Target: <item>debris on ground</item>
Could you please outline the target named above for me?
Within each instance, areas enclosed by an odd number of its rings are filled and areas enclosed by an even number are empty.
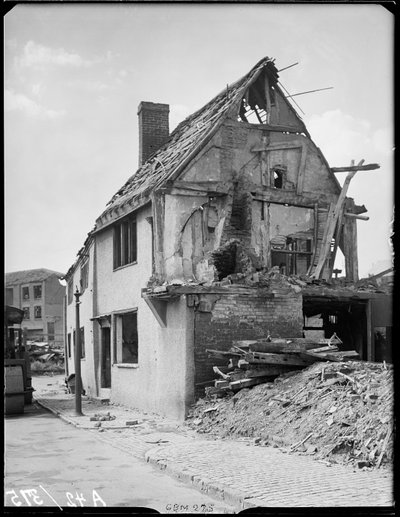
[[[236,393],[232,390],[226,390],[224,399],[213,395],[214,388],[206,388],[207,396],[194,405],[187,421],[188,425],[200,433],[208,433],[214,437],[229,438],[247,437],[257,446],[270,445],[286,447],[285,451],[310,455],[324,462],[350,464],[357,468],[378,468],[390,464],[393,458],[393,365],[360,361],[328,362],[316,363],[300,371],[291,371],[277,377],[274,382],[265,382],[250,389],[245,388]]]
[[[304,338],[290,338],[276,339],[268,335],[265,339],[234,341],[232,347],[227,351],[207,349],[208,355],[216,359],[228,361],[225,368],[213,366],[214,373],[219,376],[214,385],[214,393],[224,396],[226,390],[236,391],[270,381],[282,374],[295,370],[305,368],[318,361],[343,361],[347,359],[359,358],[359,354],[355,351],[338,350],[342,342],[335,333],[330,338],[315,340]]]
[[[115,420],[116,418],[116,417],[111,415],[109,411],[108,413],[104,414],[105,413],[97,413],[90,417],[90,421],[98,421],[98,422]]]

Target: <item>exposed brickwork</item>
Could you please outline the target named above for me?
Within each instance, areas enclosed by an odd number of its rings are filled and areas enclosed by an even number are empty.
[[[252,206],[252,197],[250,193],[242,190],[239,185],[236,186],[233,198],[232,208],[230,220],[225,230],[223,238],[223,242],[232,239],[239,239],[245,245],[250,246],[251,238]]]
[[[284,291],[272,293],[261,289],[243,289],[243,292],[223,295],[215,302],[211,312],[200,312],[201,306],[196,309],[195,318],[195,384],[202,383],[214,378],[212,367],[217,364],[227,364],[227,360],[218,363],[214,358],[207,358],[206,349],[228,350],[232,345],[233,340],[257,339],[266,336],[268,331],[275,337],[302,337],[303,320],[302,311],[302,297],[298,294]],[[201,396],[204,391],[204,386],[196,386],[196,395]]]
[[[237,125],[224,124],[222,132],[222,146],[235,149],[241,149],[245,148],[247,144],[248,132],[247,127],[243,128]]]
[[[139,127],[139,167],[156,151],[165,143],[169,136],[169,105],[165,104],[160,104],[149,102],[141,102],[138,107]]]

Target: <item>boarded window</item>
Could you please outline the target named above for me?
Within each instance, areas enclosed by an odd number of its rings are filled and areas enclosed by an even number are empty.
[[[25,300],[29,299],[29,286],[24,286],[26,287],[22,287],[22,298]]]
[[[114,227],[113,254],[114,269],[129,264],[136,262],[137,258],[137,235],[136,218],[131,217],[125,219]]]
[[[41,299],[42,297],[42,285],[34,285],[33,288],[34,299]]]
[[[34,318],[37,319],[41,319],[42,317],[42,307],[40,306],[35,306],[34,309]]]

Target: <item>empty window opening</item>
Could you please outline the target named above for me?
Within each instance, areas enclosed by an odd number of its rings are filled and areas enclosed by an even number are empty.
[[[22,309],[24,313],[24,319],[30,319],[30,308],[28,307],[23,307]]]
[[[34,309],[34,318],[37,319],[41,319],[42,317],[42,307],[40,306],[35,306]]]
[[[26,287],[22,287],[22,298],[25,300],[29,299],[29,288],[27,285]]]
[[[284,185],[284,181],[286,173],[286,169],[287,168],[282,165],[279,164],[272,167],[271,171],[272,177],[272,183],[273,187],[278,189],[282,189]]]

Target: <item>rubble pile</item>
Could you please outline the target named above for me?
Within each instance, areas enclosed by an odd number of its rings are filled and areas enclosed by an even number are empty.
[[[244,389],[236,393],[232,391],[224,399],[218,399],[212,394],[195,404],[188,418],[188,425],[199,432],[222,438],[235,437],[248,437],[257,446],[284,445],[284,452],[294,452],[311,455],[328,464],[334,463],[349,464],[359,468],[379,468],[390,464],[393,457],[393,369],[391,365],[358,361],[340,362],[318,362],[298,372],[292,371],[277,377],[275,381]]]

